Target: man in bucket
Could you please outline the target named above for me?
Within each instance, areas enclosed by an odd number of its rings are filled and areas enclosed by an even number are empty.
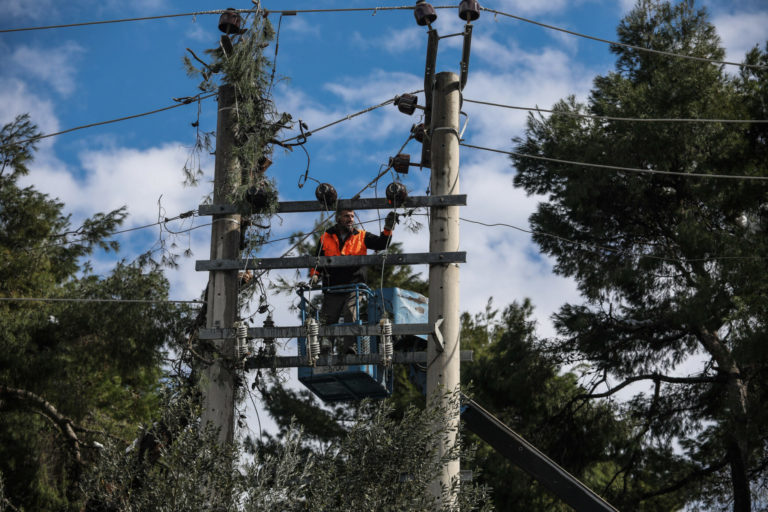
[[[393,211],[387,215],[381,235],[377,235],[355,228],[355,212],[351,210],[339,210],[336,214],[336,224],[324,232],[319,241],[319,250],[314,253],[320,256],[366,255],[368,250],[383,250],[389,245],[397,216]],[[344,317],[344,322],[352,322],[357,320],[356,295],[354,291],[335,292],[325,290],[320,311],[320,324],[327,325],[337,323],[340,316]],[[321,277],[324,288],[335,286],[362,283],[366,280],[363,266],[351,266],[310,269],[310,285],[316,287]],[[356,354],[355,336],[344,336],[341,354]],[[327,352],[329,348],[323,348]]]

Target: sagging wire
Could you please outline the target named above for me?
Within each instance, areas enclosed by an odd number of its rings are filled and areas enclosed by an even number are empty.
[[[278,27],[276,32],[275,41],[275,50],[274,54],[269,87],[267,96],[271,96],[271,93],[273,88],[276,72],[277,59],[278,55],[280,34],[282,22],[284,15],[281,11],[278,23]],[[264,16],[268,16],[268,12],[265,12]]]
[[[178,255],[173,253],[172,249],[176,249],[177,245],[175,240],[171,242],[169,250],[168,241],[163,233],[167,233],[175,237],[190,230],[181,230],[177,232],[171,230],[167,228],[167,223],[170,219],[165,216],[166,212],[162,204],[162,193],[158,198],[157,202],[158,212],[158,220],[156,224],[159,228],[158,238],[154,245],[150,248],[150,253],[157,251],[162,253],[160,264],[175,268],[179,265],[176,261]],[[187,234],[187,249],[182,253],[186,257],[192,256],[191,243],[191,237]],[[195,210],[177,216],[177,218],[183,219],[193,217]]]
[[[566,116],[591,119],[602,121],[646,122],[661,123],[707,123],[740,124],[759,124],[768,123],[767,119],[727,119],[705,118],[647,118],[625,117],[608,116],[565,111],[561,111],[536,107],[524,107],[464,98],[462,98],[464,102],[496,107],[517,110]]]
[[[320,237],[317,248],[315,258],[316,256],[316,261],[315,265],[312,270],[311,274],[313,276],[312,272],[318,273],[319,259],[323,244],[323,239],[327,231],[327,228],[323,228],[323,233]],[[325,214],[330,218],[331,214],[330,210],[330,206],[327,202],[327,198],[324,194],[323,199],[323,203],[325,210]],[[312,295],[312,288],[310,285],[308,292],[308,297],[307,301],[311,312],[312,305],[311,301]],[[322,275],[318,279],[322,284]]]
[[[377,183],[387,172],[389,172],[393,165],[393,161],[391,159],[389,163],[382,171],[380,171],[377,175],[372,181],[367,184],[356,194],[351,199],[359,199],[360,195],[366,190]],[[412,132],[397,152],[396,154],[400,154],[411,140],[415,137]]]
[[[133,119],[154,114],[187,105],[197,100],[201,100],[210,98],[216,96],[218,92],[214,92],[204,95],[202,93],[192,97],[174,98],[175,101],[179,101],[179,103],[150,111],[99,122],[78,126],[60,131],[47,134],[40,134],[21,141],[16,141],[0,146],[3,149],[16,145],[25,144],[47,138],[61,135],[84,129]]]
[[[601,169],[621,171],[650,174],[672,175],[676,176],[702,178],[723,179],[735,179],[749,181],[764,181],[768,180],[768,176],[756,176],[734,175],[678,172],[655,169],[632,168],[628,167],[592,163],[572,161],[535,155],[521,153],[473,145],[462,142],[459,144],[465,147],[523,158],[564,164],[576,166],[589,167]]]
[[[385,106],[395,101],[395,97],[394,97],[379,104],[372,106],[329,123],[311,131],[306,132],[305,136],[308,137],[320,131],[340,123]],[[281,145],[297,139],[301,137],[301,135],[279,141],[278,144]],[[407,94],[417,94],[424,91],[421,88],[420,90],[414,91]]]

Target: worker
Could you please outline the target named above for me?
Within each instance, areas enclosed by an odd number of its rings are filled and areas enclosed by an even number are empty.
[[[339,210],[335,215],[336,224],[324,232],[319,241],[319,247],[315,254],[321,256],[355,256],[366,255],[368,249],[377,250],[385,249],[390,243],[393,228],[397,220],[396,212],[390,212],[387,216],[380,236],[355,228],[355,212],[351,210]],[[331,291],[324,291],[320,312],[320,324],[325,325],[336,324],[341,315],[346,323],[355,322],[358,318],[356,307],[356,295],[354,291],[335,292]],[[365,276],[363,267],[359,265],[316,269],[310,269],[310,286],[316,287],[321,277],[324,288],[342,285],[351,285],[364,282]],[[344,336],[341,354],[357,354],[355,336]],[[323,352],[328,352],[330,347],[323,347]]]

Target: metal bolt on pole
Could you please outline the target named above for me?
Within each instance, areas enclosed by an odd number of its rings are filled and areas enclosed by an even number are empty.
[[[235,359],[235,344],[233,339],[219,339],[213,341],[216,353],[213,362],[205,371],[201,385],[203,394],[202,427],[211,425],[218,430],[218,439],[220,444],[232,442],[234,435],[234,375],[230,365]],[[240,170],[231,156],[234,139],[232,131],[233,120],[234,88],[228,84],[219,88],[214,181],[214,203],[218,204],[231,202],[240,180]],[[237,270],[212,270],[209,274],[207,301],[208,308],[206,322],[207,328],[230,328],[235,324],[237,313]],[[211,252],[211,260],[235,259],[239,257],[240,215],[236,214],[214,214],[211,235]]]
[[[460,412],[457,406],[451,402],[451,394],[458,391],[460,377],[459,266],[455,263],[429,265],[429,322],[432,326],[441,318],[442,347],[435,335],[430,336],[427,353],[427,407],[439,406],[450,412],[445,424],[449,433],[439,448],[440,456],[455,448]],[[460,86],[458,75],[450,72],[441,72],[436,75],[432,96],[431,139],[431,194],[436,195],[450,195],[459,194],[459,132]],[[430,209],[430,252],[458,251],[459,247],[459,206],[437,206]],[[451,510],[457,507],[457,497],[451,485],[458,480],[460,469],[459,461],[457,457],[450,462],[430,488],[432,494]],[[444,497],[443,488],[449,493]]]

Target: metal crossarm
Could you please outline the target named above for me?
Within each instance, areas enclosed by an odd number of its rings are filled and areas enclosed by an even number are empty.
[[[396,265],[466,263],[466,252],[456,252],[419,253],[401,254],[379,254],[360,256],[344,256],[320,257],[308,256],[273,258],[261,258],[245,260],[196,260],[195,270],[200,271],[234,270],[286,269],[299,268],[313,268],[357,266],[369,266],[385,264]]]
[[[349,209],[356,210],[389,209],[393,208],[386,198],[361,198],[357,199],[342,199],[327,208],[318,201],[287,201],[278,203],[277,213],[308,212],[320,212],[329,210]],[[411,208],[449,206],[466,206],[467,194],[458,195],[426,196],[417,196],[407,197],[402,204],[397,204],[397,207]],[[201,216],[239,213],[235,205],[216,204],[214,205],[199,205],[197,214]]]
[[[359,365],[378,365],[383,363],[383,356],[379,354],[364,354],[360,355],[321,355],[313,365],[309,363],[308,358],[301,356],[268,356],[248,358],[245,363],[245,369],[304,367],[335,367],[339,367]],[[427,352],[420,351],[418,352],[394,352],[392,359],[392,364],[427,364]],[[460,351],[460,357],[462,361],[473,361],[473,351],[469,350]]]
[[[380,326],[376,325],[331,325],[319,327],[319,336],[327,337],[346,336],[376,336],[381,333]],[[306,336],[306,327],[300,326],[290,326],[288,327],[270,327],[248,328],[248,338],[294,338]],[[433,334],[435,330],[433,325],[425,324],[392,324],[392,334],[397,336],[406,335]],[[203,340],[222,339],[230,339],[235,337],[235,329],[229,328],[221,328],[217,329],[199,329],[199,339]]]

